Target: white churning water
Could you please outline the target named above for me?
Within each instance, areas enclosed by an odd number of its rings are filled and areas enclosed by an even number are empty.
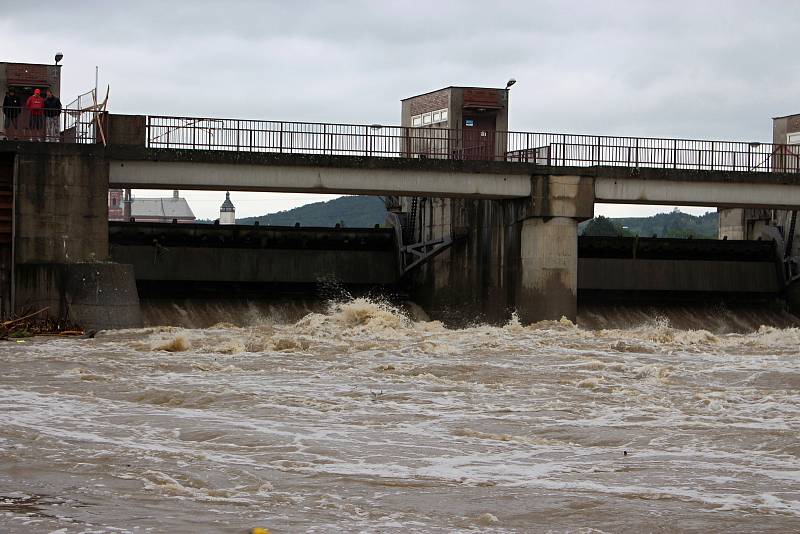
[[[522,327],[514,320],[504,327],[478,326],[453,331],[436,322],[414,321],[389,306],[359,299],[293,321],[250,320],[245,328],[222,323],[201,330],[166,327],[100,333],[94,340],[39,338],[0,346],[0,532],[242,532],[259,525],[276,532],[593,532],[694,531],[787,532],[800,530],[800,329],[764,327],[740,335],[674,329],[662,319],[624,329],[587,330],[565,321]]]

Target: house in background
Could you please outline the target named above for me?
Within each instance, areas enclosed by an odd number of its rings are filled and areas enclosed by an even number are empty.
[[[193,223],[196,218],[185,198],[179,197],[179,191],[175,190],[172,197],[160,198],[131,198],[129,190],[125,191],[121,189],[109,189],[109,220],[116,221],[154,222],[167,223]]]

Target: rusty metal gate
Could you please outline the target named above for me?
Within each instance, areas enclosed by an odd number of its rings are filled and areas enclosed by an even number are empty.
[[[13,207],[14,201],[13,194],[15,154],[11,153],[0,154],[0,319],[9,317],[12,313],[13,236]]]

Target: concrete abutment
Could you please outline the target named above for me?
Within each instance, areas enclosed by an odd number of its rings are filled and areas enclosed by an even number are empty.
[[[108,186],[109,166],[103,147],[63,143],[6,143],[0,145],[0,151],[15,161],[13,187],[14,208],[13,231],[14,312],[20,315],[44,309],[49,316],[91,329],[135,327],[142,325],[138,296],[132,266],[108,263]]]

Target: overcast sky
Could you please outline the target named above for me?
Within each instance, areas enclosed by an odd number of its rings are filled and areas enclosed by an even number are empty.
[[[771,141],[771,117],[800,112],[800,62],[797,57],[800,4],[797,0],[727,1],[444,1],[260,1],[14,2],[3,0],[0,15],[0,60],[49,63],[57,49],[64,53],[62,91],[63,103],[94,86],[94,66],[99,65],[101,86],[111,84],[110,111],[119,113],[210,116],[298,121],[399,124],[401,98],[449,85],[504,86],[509,76],[519,80],[510,93],[510,130]],[[239,216],[257,215],[331,197],[324,195],[232,194]],[[198,217],[217,217],[224,194],[186,193]],[[605,207],[597,211],[615,216],[661,211],[653,208]]]

